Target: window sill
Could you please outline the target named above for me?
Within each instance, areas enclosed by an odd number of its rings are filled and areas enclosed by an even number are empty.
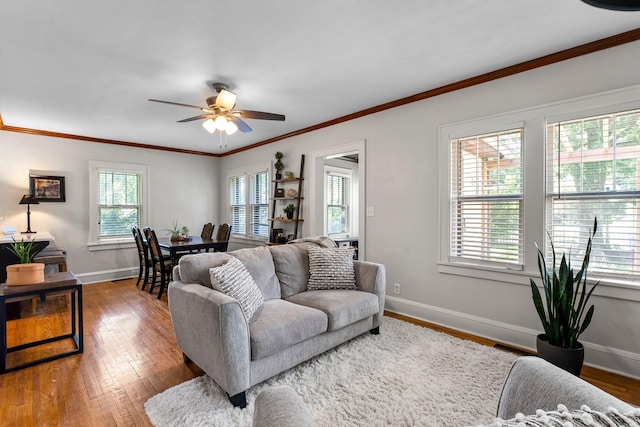
[[[437,262],[437,271],[441,273],[497,282],[501,282],[526,286],[530,286],[530,279],[533,279],[540,288],[541,285],[540,277],[538,272],[511,270],[504,268],[496,268],[481,266],[467,265],[445,262]],[[599,279],[595,277],[588,282],[591,284],[600,279],[599,285],[592,294],[595,295],[610,298],[640,302],[640,283],[628,281],[618,280],[611,278]]]
[[[116,239],[97,242],[91,242],[87,244],[88,247],[91,252],[95,251],[114,250],[134,248],[136,247],[135,241],[131,238],[132,239]]]

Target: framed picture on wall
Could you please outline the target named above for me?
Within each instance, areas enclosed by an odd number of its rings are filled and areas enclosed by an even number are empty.
[[[29,180],[30,194],[38,199],[39,202],[65,202],[65,177],[61,176],[30,175]]]

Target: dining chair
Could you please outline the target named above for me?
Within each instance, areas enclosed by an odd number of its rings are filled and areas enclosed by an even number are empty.
[[[210,240],[212,237],[215,226],[212,223],[208,223],[204,225],[201,235],[201,238],[204,239]],[[204,251],[209,252],[209,248],[208,248]],[[200,252],[202,251],[197,251]]]
[[[216,240],[225,242],[225,244],[220,247],[215,249],[215,252],[227,252],[228,244],[231,232],[232,226],[226,223],[220,225],[217,234]]]
[[[139,258],[139,273],[137,281],[135,286],[139,286],[144,277],[142,284],[141,290],[144,290],[146,286],[149,281],[149,271],[151,267],[151,261],[149,255],[149,250],[142,232],[139,228],[134,226],[132,230],[136,244]]]
[[[201,238],[204,239],[211,239],[212,237],[215,226],[211,223],[206,223],[203,227],[202,233],[201,234]]]
[[[152,293],[156,285],[158,273],[160,276],[160,286],[158,294],[158,299],[161,299],[163,293],[167,286],[170,279],[172,267],[171,259],[165,257],[159,246],[157,237],[155,231],[148,227],[143,230],[148,244],[153,271],[151,285],[149,293]]]

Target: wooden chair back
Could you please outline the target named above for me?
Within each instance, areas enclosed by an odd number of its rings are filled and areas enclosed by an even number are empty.
[[[202,239],[211,239],[212,237],[215,226],[210,223],[206,223],[203,228],[201,235]]]

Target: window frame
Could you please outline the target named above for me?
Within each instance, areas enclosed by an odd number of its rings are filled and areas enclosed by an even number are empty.
[[[252,233],[253,223],[253,207],[258,206],[265,207],[268,219],[269,213],[269,197],[271,190],[271,181],[270,177],[272,176],[270,165],[260,164],[245,168],[228,171],[226,182],[226,198],[228,222],[232,227],[232,237],[242,239],[264,241],[268,241],[269,226],[267,221],[266,228],[266,232],[264,236]],[[244,203],[231,205],[231,180],[240,177],[244,179],[245,184],[244,195]],[[265,174],[265,182],[266,194],[264,197],[265,203],[253,203],[253,177],[260,174]],[[245,228],[244,233],[239,232],[238,227],[234,226],[233,215],[232,210],[236,207],[241,207],[244,206],[245,216]]]
[[[539,281],[539,273],[537,265],[537,251],[534,243],[544,248],[546,236],[546,126],[548,122],[571,120],[584,117],[601,115],[640,108],[640,85],[535,106],[470,120],[440,125],[438,129],[438,237],[437,271],[440,273],[518,285],[530,286],[530,278]],[[449,188],[450,164],[448,143],[450,139],[468,134],[477,134],[498,130],[500,124],[511,123],[511,127],[517,122],[523,122],[525,130],[524,145],[524,185],[525,211],[524,238],[525,246],[524,269],[520,271],[492,267],[451,263],[448,258],[449,232]],[[636,277],[633,281],[619,279],[607,276],[600,277],[590,274],[589,280],[594,282],[599,280],[600,285],[593,294],[614,298],[636,301],[640,301],[640,277]]]
[[[323,178],[324,176],[323,221],[324,234],[332,238],[338,238],[350,236],[352,234],[353,224],[353,209],[350,208],[353,198],[353,170],[329,165],[324,165]],[[327,180],[328,176],[336,176],[349,180],[348,188],[345,192],[345,199],[343,205],[330,205],[329,203]],[[329,233],[329,216],[328,211],[330,206],[343,207],[345,212],[345,231],[338,233]]]
[[[89,232],[90,240],[88,246],[91,251],[98,250],[107,250],[134,247],[135,243],[133,235],[103,236],[99,235],[100,229],[99,224],[100,216],[99,212],[100,208],[99,191],[99,172],[132,173],[140,176],[142,181],[139,189],[140,193],[140,211],[139,216],[140,226],[149,223],[148,217],[149,205],[149,165],[117,162],[97,161],[89,160],[89,176],[90,196],[89,200],[90,234]]]

